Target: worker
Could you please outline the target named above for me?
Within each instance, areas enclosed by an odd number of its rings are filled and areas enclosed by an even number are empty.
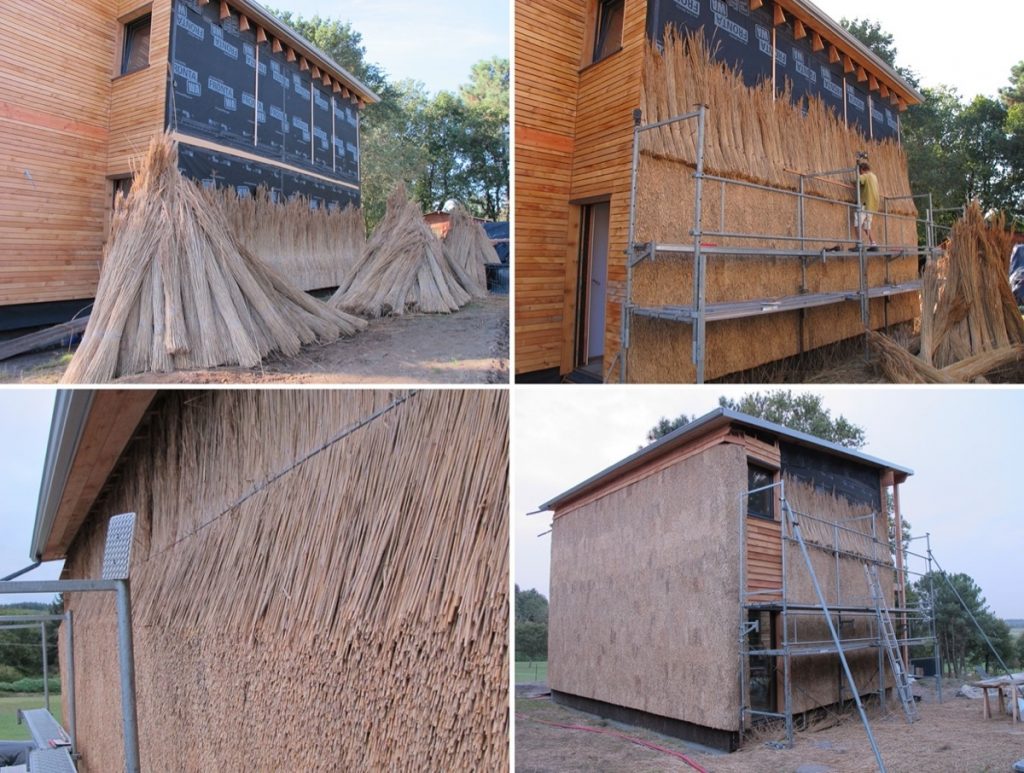
[[[869,241],[868,251],[879,251],[878,247],[872,233],[873,213],[878,211],[880,202],[879,185],[877,177],[872,171],[868,161],[861,161],[858,166],[859,170],[858,178],[862,210],[856,213],[855,217],[859,240],[863,242],[865,233]]]

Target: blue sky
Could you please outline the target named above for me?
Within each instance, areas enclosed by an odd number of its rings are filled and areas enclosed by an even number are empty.
[[[901,509],[915,536],[930,532],[936,558],[946,571],[968,573],[979,583],[992,609],[1002,617],[1024,618],[1024,598],[1021,594],[1019,547],[1024,544],[1020,460],[1024,422],[1024,390],[991,388],[945,389],[894,387],[822,387],[806,390],[825,395],[825,406],[865,428],[869,440],[864,452],[913,469],[915,473],[901,488]],[[737,398],[754,389],[746,387],[558,387],[518,388],[514,403],[513,521],[515,582],[548,594],[550,536],[536,536],[549,528],[550,514],[527,516],[536,506],[631,453],[643,444],[647,430],[662,416],[705,413],[716,407],[719,394]],[[915,543],[923,554],[923,541]]]
[[[392,80],[412,79],[424,83],[431,94],[443,90],[453,91],[467,81],[472,63],[495,56],[509,57],[509,0],[438,0],[428,3],[421,0],[347,0],[343,2],[324,2],[320,0],[264,0],[264,5],[283,11],[287,10],[307,18],[317,15],[351,22],[353,28],[361,33],[368,61],[382,65]]]

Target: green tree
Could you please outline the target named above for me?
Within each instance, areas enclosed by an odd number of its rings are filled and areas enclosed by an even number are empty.
[[[719,405],[724,408],[740,412],[796,430],[842,446],[859,449],[867,442],[864,430],[841,415],[833,417],[830,410],[824,407],[822,396],[808,393],[795,396],[791,390],[776,389],[765,392],[754,392],[735,400],[724,397],[719,397]]]
[[[1010,85],[999,90],[1000,96],[1006,105],[1010,106],[1024,103],[1024,59],[1011,67],[1011,71],[1009,79]]]
[[[522,592],[517,584],[515,590],[515,622],[530,622],[547,624],[548,618],[549,604],[547,598],[533,588]]]
[[[516,622],[515,627],[515,635],[516,657],[517,661],[542,661],[547,659],[548,629],[547,624],[530,622]]]
[[[918,77],[912,70],[898,66],[896,62],[898,53],[893,35],[884,30],[878,22],[857,18],[850,20],[846,18],[841,18],[840,23],[849,33],[870,49],[916,88],[918,84]]]
[[[1015,643],[1016,655],[1016,660],[1018,667],[1024,667],[1024,633],[1019,634]]]
[[[671,420],[665,417],[661,417],[656,425],[649,430],[646,436],[648,443],[652,443],[679,428],[691,422],[696,417],[691,417],[684,413]]]

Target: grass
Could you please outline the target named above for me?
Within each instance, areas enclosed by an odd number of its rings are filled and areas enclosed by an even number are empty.
[[[515,662],[515,684],[533,682],[547,683],[547,661],[525,662]]]
[[[17,709],[23,709],[40,708],[44,706],[44,696],[40,694],[0,694],[0,740],[32,740],[26,727],[17,723]],[[51,693],[50,710],[58,722],[62,722],[61,701],[61,695]]]

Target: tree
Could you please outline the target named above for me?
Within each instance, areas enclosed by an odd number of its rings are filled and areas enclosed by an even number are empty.
[[[862,448],[866,442],[864,430],[841,415],[833,418],[830,410],[824,407],[822,396],[808,393],[794,396],[791,390],[778,389],[765,392],[755,392],[744,396],[739,401],[721,397],[718,402],[721,407],[751,415],[849,448]]]
[[[1024,103],[1024,59],[1011,67],[1011,71],[1009,79],[1011,85],[1000,89],[999,93],[1001,98],[1008,107],[1011,106]]]
[[[1015,645],[1016,653],[1016,660],[1018,667],[1024,667],[1024,632],[1018,635]]]
[[[662,437],[691,422],[696,417],[691,417],[684,413],[671,420],[665,417],[661,417],[656,425],[649,430],[646,436],[648,443],[652,443]]]
[[[896,63],[898,53],[893,35],[885,31],[878,22],[856,18],[852,20],[841,18],[840,23],[847,31],[876,54],[887,64],[895,70],[916,88],[918,84],[917,75],[910,69],[899,67]]]
[[[547,624],[549,606],[548,599],[533,588],[522,592],[517,584],[515,590],[515,622],[530,622]]]
[[[517,584],[515,590],[515,642],[517,659],[534,661],[547,659],[548,623],[548,600],[534,588],[522,592]]]

